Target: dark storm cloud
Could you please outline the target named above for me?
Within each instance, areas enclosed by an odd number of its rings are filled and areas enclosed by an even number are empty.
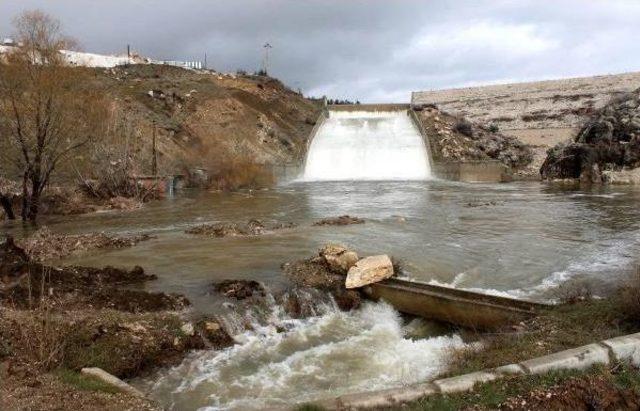
[[[60,18],[69,34],[79,39],[85,50],[106,53],[121,52],[129,43],[142,54],[161,59],[201,59],[206,51],[212,66],[221,71],[256,70],[261,62],[262,44],[268,41],[273,45],[271,73],[295,88],[300,87],[307,94],[376,101],[409,101],[410,91],[477,84],[609,73],[640,70],[640,24],[640,0],[475,1],[359,0],[227,0],[208,1],[182,0],[118,0],[104,1],[74,0],[0,0],[0,34],[10,33],[10,18],[24,9],[40,8]]]

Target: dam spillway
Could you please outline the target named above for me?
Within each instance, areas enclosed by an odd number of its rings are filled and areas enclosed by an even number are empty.
[[[372,180],[376,181],[391,180],[427,180],[431,178],[431,170],[428,150],[422,135],[406,110],[388,110],[382,111],[359,109],[352,110],[329,110],[328,115],[311,138],[304,169],[303,180],[311,181]]]

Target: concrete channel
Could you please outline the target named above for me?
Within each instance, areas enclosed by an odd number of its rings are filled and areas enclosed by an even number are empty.
[[[376,300],[383,300],[389,303],[401,312],[435,320],[447,322],[467,328],[481,330],[490,330],[499,328],[509,324],[514,324],[536,315],[539,310],[550,307],[550,305],[490,295],[396,278],[392,278],[365,287],[364,292],[370,298]]]

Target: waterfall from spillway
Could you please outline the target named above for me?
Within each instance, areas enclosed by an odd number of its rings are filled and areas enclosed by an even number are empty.
[[[310,181],[367,180],[424,180],[432,178],[428,152],[423,138],[406,111],[395,111],[330,111],[329,116],[318,130],[310,145],[305,165],[303,180]]]

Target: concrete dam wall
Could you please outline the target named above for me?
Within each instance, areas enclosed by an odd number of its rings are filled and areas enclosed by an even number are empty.
[[[573,136],[578,128],[584,123],[595,110],[601,108],[614,96],[637,89],[640,85],[640,72],[620,74],[520,83],[412,92],[412,105],[432,104],[449,113],[461,115],[476,123],[485,125],[496,124],[502,133],[516,137],[528,144],[547,146],[552,146]]]

